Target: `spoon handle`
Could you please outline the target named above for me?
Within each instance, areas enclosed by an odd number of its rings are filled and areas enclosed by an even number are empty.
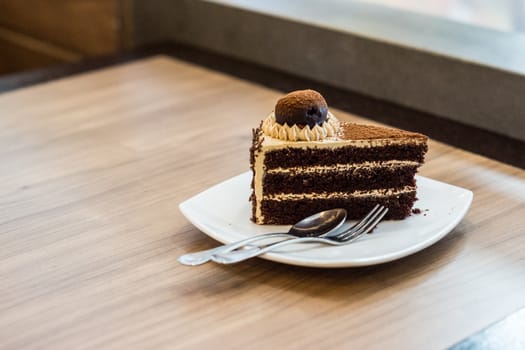
[[[271,238],[276,238],[280,237],[285,238],[295,238],[297,237],[287,233],[270,233],[266,234],[263,234],[251,237],[238,241],[227,244],[214,248],[193,253],[186,254],[179,257],[178,260],[181,264],[192,266],[200,265],[210,261],[215,254],[224,254],[230,252],[243,246],[260,240]]]
[[[303,243],[325,243],[337,245],[336,241],[331,241],[327,239],[318,237],[302,237],[300,238],[291,239],[267,245],[263,247],[254,247],[242,250],[236,251],[231,251],[215,253],[212,257],[212,261],[222,264],[233,264],[239,262],[261,255],[274,249],[280,247],[290,244]]]

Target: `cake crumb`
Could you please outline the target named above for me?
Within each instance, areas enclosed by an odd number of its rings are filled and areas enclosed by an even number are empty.
[[[412,209],[412,213],[415,214],[420,214],[422,212],[421,209],[417,208],[413,208],[415,209]]]

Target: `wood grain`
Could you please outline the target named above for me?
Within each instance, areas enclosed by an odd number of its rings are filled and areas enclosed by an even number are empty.
[[[469,214],[449,236],[422,252],[388,264],[363,268],[326,270],[288,266],[258,259],[234,266],[205,265],[194,269],[177,264],[178,255],[213,246],[217,243],[193,227],[178,211],[179,203],[210,186],[247,170],[251,130],[271,109],[282,93],[163,56],[110,68],[0,95],[0,349],[191,348],[328,349],[366,348],[443,349],[525,305],[525,237],[522,223],[525,212],[525,171],[433,141],[422,175],[474,190],[475,198]],[[335,110],[339,118],[358,121],[363,119]]]

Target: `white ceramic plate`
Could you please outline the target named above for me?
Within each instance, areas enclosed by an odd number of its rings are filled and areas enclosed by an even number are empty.
[[[401,221],[382,221],[372,234],[365,235],[355,242],[345,246],[329,246],[317,244],[299,244],[283,247],[278,251],[265,254],[261,257],[273,261],[295,265],[315,267],[346,267],[372,265],[387,262],[404,257],[419,251],[435,243],[451,231],[461,220],[467,212],[474,196],[471,191],[417,175],[418,193],[418,200],[413,207],[421,209],[421,213],[413,215]],[[251,173],[247,172],[212,187],[180,204],[180,209],[183,214],[192,224],[211,237],[223,243],[228,243],[254,235],[272,232],[287,232],[290,226],[257,225],[250,221],[251,213],[251,205],[249,201]]]

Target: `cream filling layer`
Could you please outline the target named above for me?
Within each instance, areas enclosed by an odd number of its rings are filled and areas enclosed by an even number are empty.
[[[329,137],[323,140],[317,141],[285,141],[274,138],[265,135],[261,145],[265,151],[271,151],[276,149],[291,148],[298,148],[302,149],[311,148],[321,148],[319,149],[328,148],[334,149],[352,146],[358,148],[368,148],[395,145],[419,145],[427,143],[423,140],[417,139],[411,139],[411,140],[391,138],[364,140],[344,140],[337,137]]]
[[[375,197],[387,197],[396,196],[404,193],[408,193],[416,191],[416,186],[406,186],[399,189],[386,189],[366,190],[350,192],[315,193],[302,193],[298,194],[286,193],[265,195],[262,200],[291,200],[316,199],[347,199],[352,198]]]
[[[262,123],[262,129],[265,135],[277,139],[285,141],[316,141],[323,140],[330,137],[335,137],[339,129],[339,122],[329,111],[326,120],[322,125],[315,125],[312,128],[307,125],[302,127],[295,125],[290,126],[287,124],[282,125],[277,122],[273,111]]]
[[[398,168],[410,166],[419,166],[421,163],[413,161],[408,161],[390,160],[392,161],[374,162],[365,162],[353,164],[338,164],[321,166],[317,166],[299,167],[275,168],[267,170],[267,174],[284,173],[282,174],[293,173],[315,173],[338,172],[361,169],[368,169],[388,167],[389,168]]]

